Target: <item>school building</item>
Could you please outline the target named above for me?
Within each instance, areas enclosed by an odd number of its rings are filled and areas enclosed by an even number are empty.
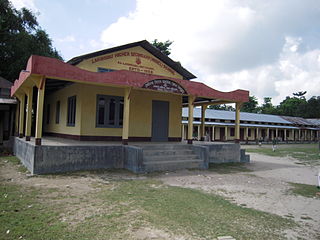
[[[209,105],[236,103],[235,126],[235,140],[240,141],[240,108],[243,103],[248,101],[249,92],[245,90],[237,90],[227,93],[216,90],[200,82],[192,81],[196,77],[182,66],[162,53],[151,44],[144,40],[75,57],[66,63],[57,59],[40,56],[31,56],[26,67],[15,82],[10,93],[20,101],[16,117],[16,130],[18,134],[14,141],[14,153],[33,174],[104,168],[125,168],[135,172],[143,172],[189,168],[208,168],[209,161],[215,161],[213,156],[227,156],[223,159],[219,157],[218,161],[232,161],[249,160],[237,143],[226,146],[201,146],[193,143],[193,116],[194,108],[199,106],[202,110],[202,122],[204,122],[204,114]],[[189,114],[188,123],[187,144],[182,144],[182,109],[186,105]],[[135,142],[162,142],[154,146],[150,144],[138,144]],[[203,139],[205,135],[204,126],[200,131]],[[54,141],[47,136],[54,136]]]
[[[19,123],[17,127],[20,138],[25,137],[25,141],[35,141],[35,145],[41,145],[42,134],[80,140],[121,141],[124,145],[131,141],[181,141],[181,124],[182,106],[187,104],[189,113],[189,123],[188,142],[192,144],[193,134],[193,110],[195,106],[201,106],[204,112],[208,105],[228,103],[236,103],[235,128],[235,139],[240,139],[239,118],[241,103],[248,101],[249,92],[244,90],[238,90],[226,93],[215,90],[200,82],[190,81],[196,77],[184,68],[179,63],[172,60],[146,41],[140,41],[76,57],[65,63],[56,59],[39,56],[31,56],[28,62],[26,70],[22,71],[11,90],[11,95],[16,97],[19,101]]]
[[[295,142],[316,141],[320,139],[320,119],[306,119],[299,117],[280,116],[274,115],[240,112],[240,141],[243,142],[259,142],[257,141],[269,142],[275,139],[279,142]],[[204,136],[206,141],[233,141],[236,139],[235,134],[235,112],[209,109],[207,109],[205,115],[204,126],[205,132]],[[193,138],[197,140],[201,140],[201,109],[196,108],[193,115],[194,119],[193,134]],[[184,108],[182,114],[182,131],[183,139],[187,139],[188,123],[188,109]]]

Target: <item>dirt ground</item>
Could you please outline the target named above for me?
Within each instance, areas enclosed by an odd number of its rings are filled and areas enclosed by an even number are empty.
[[[298,196],[288,193],[290,186],[288,182],[317,185],[317,175],[320,169],[320,166],[316,167],[312,167],[296,164],[297,160],[287,157],[273,157],[252,153],[250,152],[251,162],[245,166],[252,171],[246,172],[223,174],[207,171],[182,171],[174,173],[168,173],[160,177],[163,182],[170,185],[198,189],[223,196],[236,204],[279,215],[288,218],[293,219],[303,227],[286,233],[288,238],[297,239],[297,238],[308,239],[320,238],[320,198],[309,198]]]
[[[252,171],[240,171],[236,173],[229,173],[223,174],[208,170],[207,171],[187,170],[150,175],[152,177],[160,180],[169,185],[203,190],[203,191],[220,195],[234,203],[243,206],[279,215],[287,218],[294,219],[301,227],[292,230],[286,233],[289,239],[320,239],[320,198],[308,198],[294,195],[287,192],[290,187],[289,182],[317,185],[317,176],[320,166],[313,167],[296,164],[297,160],[287,157],[273,157],[252,153],[250,153],[251,162],[245,166]],[[0,168],[1,178],[14,183],[30,186],[44,188],[56,188],[74,194],[83,194],[96,191],[96,186],[100,184],[104,185],[111,179],[123,179],[148,178],[148,175],[137,176],[126,172],[117,172],[106,175],[87,173],[72,175],[60,175],[31,177],[24,173],[19,173],[13,165],[6,164],[6,168]],[[80,221],[87,217],[102,209],[95,209],[92,204],[88,205],[84,204],[81,208],[84,211],[75,211],[77,215],[69,214],[61,216],[62,221],[75,222]],[[152,233],[154,235],[152,239],[173,239],[170,237],[166,237],[164,233],[155,229]],[[148,228],[137,231],[136,239],[144,239],[146,233],[150,234],[150,229]],[[112,188],[112,184],[107,186]],[[71,213],[72,209],[68,212]]]

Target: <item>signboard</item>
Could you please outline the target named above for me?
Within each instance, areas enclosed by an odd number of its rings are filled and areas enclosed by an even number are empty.
[[[167,92],[182,94],[187,94],[187,93],[184,88],[177,83],[173,81],[164,79],[155,79],[157,80],[152,80],[144,84],[143,87],[144,88],[160,91]]]
[[[154,74],[155,70],[149,63],[155,64],[158,68],[162,69],[167,72],[174,76],[175,75],[175,71],[158,59],[151,55],[146,54],[133,51],[122,51],[120,52],[114,53],[107,55],[101,56],[94,58],[91,59],[91,63],[94,64],[102,61],[109,60],[115,60],[116,64],[128,67],[128,70],[150,74]]]

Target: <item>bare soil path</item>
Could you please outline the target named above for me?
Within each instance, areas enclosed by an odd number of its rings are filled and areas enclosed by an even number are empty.
[[[291,187],[290,182],[308,184],[316,186],[317,180],[318,167],[313,167],[296,164],[297,160],[289,157],[272,157],[254,153],[250,153],[251,159],[251,163],[245,165],[251,172],[244,171],[244,172],[222,174],[218,172],[210,171],[182,171],[174,173],[168,173],[160,178],[165,184],[189,188],[200,189],[207,192],[218,194],[237,204],[247,207],[279,215],[288,218],[292,218],[302,226],[302,228],[291,231],[287,233],[289,238],[295,239],[299,238],[306,239],[320,239],[320,198],[309,198],[292,194],[288,191]]]

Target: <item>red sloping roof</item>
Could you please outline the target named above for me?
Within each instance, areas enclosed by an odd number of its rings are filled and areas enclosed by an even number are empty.
[[[11,95],[14,95],[17,90],[26,79],[32,74],[43,75],[47,78],[59,79],[63,79],[71,81],[77,81],[93,83],[110,84],[114,85],[127,86],[139,88],[142,88],[144,84],[151,80],[160,79],[169,79],[181,85],[189,95],[214,99],[221,99],[236,102],[248,102],[249,92],[244,90],[238,90],[230,92],[221,92],[211,88],[202,83],[166,77],[129,71],[125,70],[120,70],[112,72],[100,73],[87,71],[63,62],[57,59],[46,57],[33,55],[29,58],[26,71],[22,71],[20,74],[19,79],[14,82],[14,85],[11,89]]]

